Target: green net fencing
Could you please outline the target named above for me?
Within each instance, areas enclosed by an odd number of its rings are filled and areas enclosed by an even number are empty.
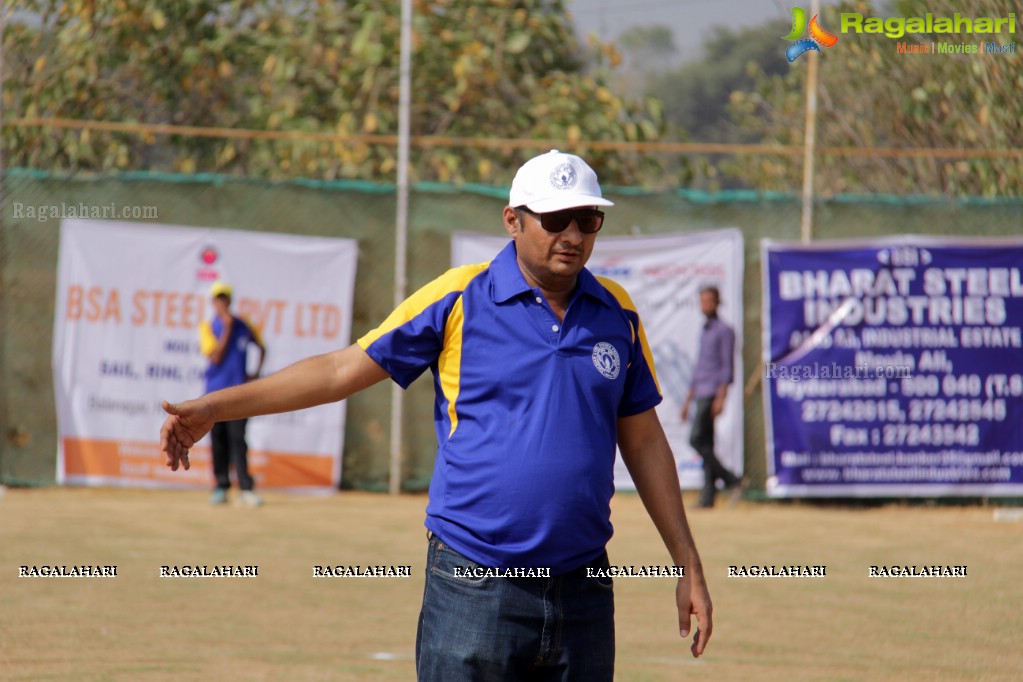
[[[396,193],[394,186],[355,182],[269,182],[212,176],[122,175],[115,177],[58,176],[44,172],[12,169],[4,175],[0,214],[0,484],[45,485],[55,482],[57,435],[51,364],[60,215],[85,210],[140,222],[358,239],[359,249],[353,320],[353,339],[375,327],[393,308]],[[607,187],[604,192],[616,201],[601,235],[684,233],[735,227],[745,237],[744,334],[744,382],[755,372],[761,355],[761,306],[760,239],[799,241],[801,208],[797,197],[740,192],[705,193],[681,191],[653,193],[637,189]],[[957,200],[841,196],[818,202],[814,209],[814,238],[819,240],[860,238],[898,234],[926,234],[944,236],[1017,236],[1023,234],[1023,199]],[[503,233],[500,216],[507,197],[507,188],[423,184],[413,187],[409,203],[408,293],[423,285],[450,267],[450,236],[455,231]],[[390,388],[386,381],[349,399],[342,488],[387,490],[389,472]],[[428,487],[436,448],[431,381],[419,379],[405,397],[402,490],[417,491]],[[754,487],[762,487],[767,474],[761,389],[756,384],[745,400],[745,466]]]

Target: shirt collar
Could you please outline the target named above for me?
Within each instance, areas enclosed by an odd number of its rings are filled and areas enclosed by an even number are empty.
[[[517,263],[516,256],[515,241],[511,240],[494,259],[491,263],[490,268],[493,282],[492,291],[493,300],[497,303],[502,303],[524,294],[532,295],[532,289],[526,281]],[[583,267],[578,276],[576,289],[573,293],[573,298],[579,294],[591,296],[607,305],[611,304],[609,299],[611,295],[587,269]]]

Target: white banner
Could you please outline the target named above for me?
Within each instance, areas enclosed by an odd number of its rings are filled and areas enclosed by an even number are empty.
[[[707,285],[717,286],[721,294],[720,318],[734,329],[736,337],[734,381],[723,412],[716,422],[716,449],[721,463],[739,475],[743,470],[743,377],[742,350],[743,330],[742,289],[744,260],[742,234],[737,228],[709,232],[637,237],[599,237],[586,267],[594,274],[607,277],[621,284],[629,293],[636,305],[652,351],[663,400],[657,411],[676,458],[681,483],[684,488],[700,488],[703,484],[702,460],[689,444],[690,423],[683,423],[680,418],[681,407],[690,385],[704,319],[699,306],[699,289]],[[452,240],[452,263],[458,265],[490,261],[509,240],[506,236],[455,233]],[[616,488],[633,489],[632,480],[619,457],[615,470]]]
[[[169,472],[159,452],[159,430],[164,418],[160,400],[176,402],[204,393],[207,360],[199,353],[198,326],[214,314],[208,290],[214,280],[225,280],[233,286],[232,313],[248,319],[260,332],[268,348],[262,374],[268,374],[305,357],[349,345],[357,247],[354,240],[107,221],[65,220],[61,227],[53,354],[52,358],[58,419],[58,482],[75,484],[159,487],[213,487],[213,478],[208,437],[194,447],[190,471]],[[342,402],[287,414],[253,418],[248,424],[249,466],[258,487],[326,492],[339,486],[346,405]]]

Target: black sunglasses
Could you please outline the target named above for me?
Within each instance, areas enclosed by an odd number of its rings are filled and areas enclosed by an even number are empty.
[[[560,211],[544,213],[536,213],[523,205],[517,208],[522,211],[538,218],[541,225],[546,231],[553,233],[559,233],[567,229],[574,219],[581,233],[588,234],[596,233],[601,229],[605,215],[602,211],[595,209],[568,209]]]

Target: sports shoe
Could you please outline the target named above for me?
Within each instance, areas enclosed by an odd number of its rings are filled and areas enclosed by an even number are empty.
[[[240,494],[237,502],[238,506],[257,507],[263,505],[263,501],[254,491],[248,490],[250,491],[242,491]]]
[[[216,488],[212,494],[209,501],[211,505],[219,505],[227,503],[227,493],[225,489],[221,488]]]
[[[729,503],[729,507],[735,507],[741,499],[745,488],[747,487],[747,481],[746,477],[744,477],[728,488]]]

